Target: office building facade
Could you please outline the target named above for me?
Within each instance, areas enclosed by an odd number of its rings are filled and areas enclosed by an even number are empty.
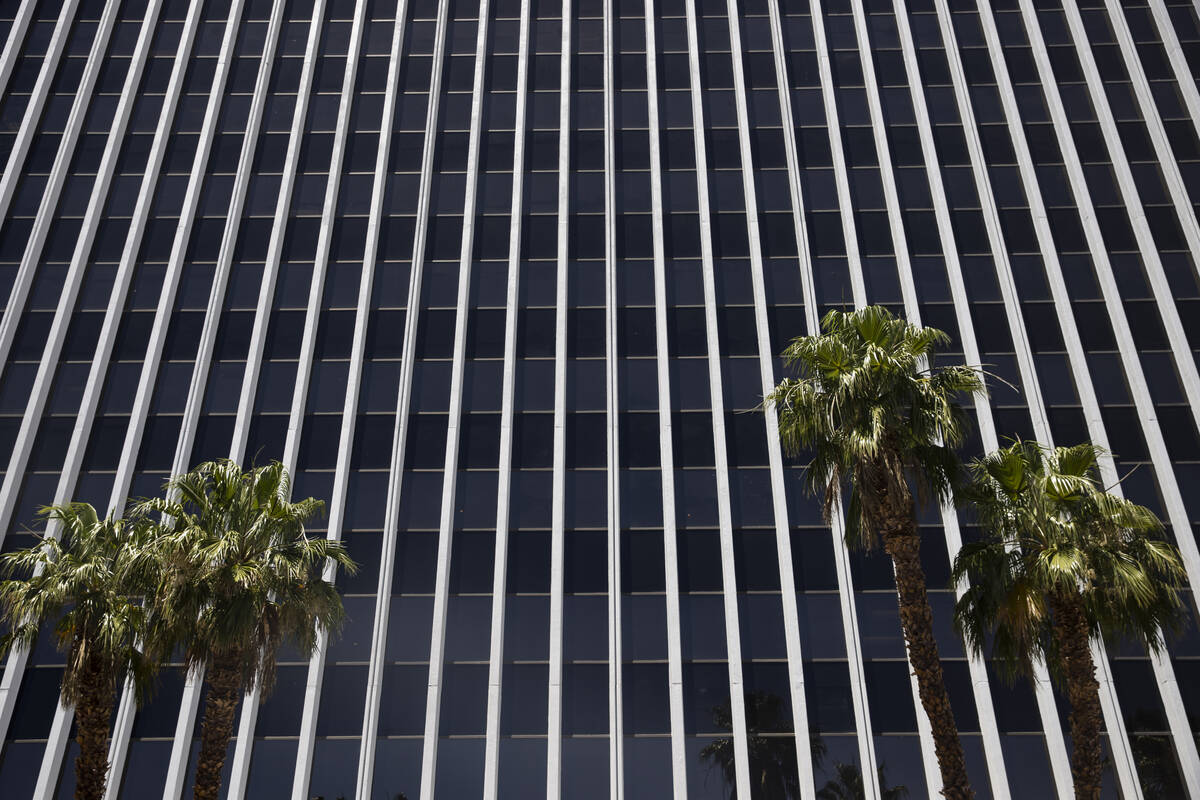
[[[777,355],[789,338],[815,331],[824,310],[881,303],[954,336],[944,360],[988,365],[993,391],[974,403],[974,454],[1019,435],[1062,444],[1090,439],[1112,450],[1103,476],[1162,516],[1199,581],[1200,348],[1200,112],[1198,11],[1184,0],[13,0],[0,4],[0,273],[6,305],[0,323],[0,527],[5,551],[28,545],[36,506],[78,498],[113,511],[202,459],[283,460],[295,474],[295,493],[329,501],[314,531],[344,540],[363,570],[339,577],[350,621],[312,660],[284,651],[273,695],[244,700],[226,766],[228,798],[683,798],[855,796],[937,796],[932,741],[906,664],[889,561],[850,551],[803,488],[803,460],[786,457],[756,404],[784,373]],[[967,658],[951,627],[950,558],[976,530],[952,508],[924,507],[921,520],[939,646],[973,785],[980,799],[1071,797],[1063,699],[1045,680],[1006,683],[988,660]],[[1156,656],[1119,642],[1098,649],[1106,731],[1105,797],[1200,797],[1200,646],[1193,626]],[[71,711],[56,704],[63,659],[48,640],[7,658],[0,687],[0,796],[66,799],[73,792]],[[114,716],[110,798],[182,798],[194,773],[200,684],[171,667],[141,708],[125,693]]]

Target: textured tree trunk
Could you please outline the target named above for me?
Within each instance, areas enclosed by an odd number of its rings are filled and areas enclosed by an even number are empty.
[[[241,690],[241,659],[235,654],[217,657],[209,667],[207,677],[209,689],[205,705],[193,800],[218,800],[221,787],[221,775],[234,723],[234,717]]]
[[[1069,717],[1072,742],[1071,766],[1076,800],[1096,800],[1100,797],[1102,764],[1101,727],[1102,715],[1099,694],[1099,686],[1090,648],[1090,633],[1080,598],[1076,596],[1051,597],[1050,601],[1055,617],[1054,633],[1059,647],[1062,666],[1067,682],[1067,691],[1071,709]]]
[[[101,659],[93,657],[89,659],[80,683],[80,694],[75,707],[76,727],[76,738],[80,751],[75,763],[76,781],[75,800],[103,800],[108,764],[108,742],[109,726],[114,700],[113,680],[106,673]]]
[[[881,516],[881,536],[884,547],[894,562],[901,623],[907,646],[910,663],[917,678],[920,699],[930,721],[937,759],[943,784],[942,795],[950,800],[968,800],[974,796],[970,787],[962,749],[945,684],[936,642],[933,633],[932,614],[926,590],[926,581],[919,555],[920,543],[911,498],[887,498]]]

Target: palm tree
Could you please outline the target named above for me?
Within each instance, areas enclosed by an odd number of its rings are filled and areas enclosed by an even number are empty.
[[[332,582],[322,578],[328,562],[353,572],[355,565],[339,542],[305,536],[304,523],[321,510],[324,504],[312,498],[291,502],[289,473],[279,461],[243,472],[234,461],[208,461],[166,483],[167,497],[145,501],[135,510],[140,514],[156,514],[163,542],[165,575],[154,597],[158,614],[147,636],[157,655],[165,659],[176,647],[182,647],[188,669],[203,669],[210,688],[205,705],[194,793],[195,800],[216,800],[238,700],[243,691],[259,686],[265,698],[273,686],[277,648],[287,639],[305,657],[315,651],[318,630],[338,631],[344,618],[343,604]]]
[[[844,506],[846,537],[851,547],[872,548],[879,539],[894,564],[901,622],[910,662],[918,680],[919,695],[932,729],[945,797],[960,800],[973,797],[936,647],[922,564],[914,496],[945,498],[958,478],[959,463],[953,449],[964,440],[968,418],[958,398],[985,390],[979,370],[964,366],[931,367],[936,349],[950,340],[941,330],[913,325],[877,305],[851,312],[829,311],[822,320],[823,334],[795,338],[781,355],[789,367],[799,368],[800,377],[784,379],[764,400],[764,408],[778,413],[780,442],[789,454],[811,453],[807,474],[809,491],[823,492],[828,520],[848,483]]]
[[[67,660],[61,685],[63,703],[74,706],[79,754],[76,759],[76,800],[102,800],[107,772],[109,725],[117,687],[128,675],[139,689],[148,689],[155,666],[136,646],[146,626],[147,610],[140,600],[156,580],[158,566],[149,527],[136,519],[100,518],[92,506],[83,502],[42,508],[39,514],[62,529],[62,541],[45,532],[33,547],[2,556],[3,574],[21,576],[0,581],[0,623],[10,631],[0,641],[0,654],[13,647],[32,648],[41,627],[56,620],[54,635]]]
[[[1010,676],[1030,672],[1032,663],[1043,660],[1066,690],[1071,707],[1072,771],[1076,797],[1091,800],[1101,795],[1101,707],[1090,643],[1095,636],[1134,638],[1156,653],[1163,645],[1160,630],[1177,627],[1182,609],[1179,590],[1184,573],[1177,549],[1161,537],[1162,525],[1150,510],[1104,490],[1099,482],[1097,465],[1100,449],[1091,444],[1053,448],[1020,440],[975,462],[971,467],[972,481],[960,497],[973,505],[990,537],[963,547],[952,570],[956,581],[970,576],[971,585],[956,605],[955,622],[970,651],[981,654],[990,640],[992,654]]]

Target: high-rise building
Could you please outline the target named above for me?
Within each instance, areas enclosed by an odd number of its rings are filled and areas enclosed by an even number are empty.
[[[1194,581],[1200,578],[1193,524],[1200,518],[1200,232],[1199,27],[1193,2],[1174,0],[9,0],[0,4],[0,297],[0,527],[5,551],[28,545],[36,506],[76,498],[115,511],[201,459],[282,460],[296,473],[295,493],[329,501],[317,530],[342,539],[364,569],[338,579],[350,617],[343,635],[308,661],[284,652],[273,695],[244,701],[226,765],[229,798],[568,798],[805,798],[860,782],[866,797],[935,796],[940,778],[906,658],[889,561],[848,551],[755,406],[783,372],[777,355],[789,338],[815,331],[824,310],[879,302],[954,335],[947,360],[988,365],[993,392],[975,404],[974,454],[1018,435],[1063,444],[1091,439],[1114,452],[1104,476],[1167,521]],[[1003,682],[988,661],[967,659],[951,627],[950,555],[973,534],[969,513],[925,507],[923,554],[946,679],[978,798],[1070,798],[1064,702],[1047,683]],[[1200,797],[1200,651],[1194,627],[1155,657],[1120,642],[1097,647],[1106,730],[1105,798]],[[73,791],[71,712],[56,703],[63,658],[49,639],[6,660],[0,690],[0,796],[66,799]],[[125,694],[115,716],[109,798],[181,798],[194,772],[199,684],[168,667],[156,695],[139,710]]]

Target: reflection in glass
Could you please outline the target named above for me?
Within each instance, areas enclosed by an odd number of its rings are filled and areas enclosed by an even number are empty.
[[[546,797],[546,782],[547,744],[545,738],[519,738],[505,737],[500,740],[500,760],[498,782],[498,795],[501,800],[535,800]],[[546,715],[543,711],[543,728]]]
[[[755,795],[763,800],[788,800],[801,796],[796,762],[794,736],[762,736],[761,731],[792,731],[785,703],[778,695],[762,692],[747,692],[745,697],[750,779],[756,788]],[[701,760],[708,762],[709,770],[718,769],[725,783],[729,787],[731,800],[736,799],[736,781],[733,737],[721,737],[713,740],[700,751]],[[732,728],[731,705],[727,702],[712,709],[714,730],[728,730]]]
[[[783,698],[769,692],[753,691],[745,694],[745,707],[750,779],[755,800],[792,800],[802,795],[792,736],[766,733],[771,732],[792,733],[789,709]],[[819,771],[817,782],[825,781],[816,794],[817,800],[861,800],[865,797],[860,767],[852,760],[847,762],[836,760],[828,767],[822,766],[827,749],[824,740],[814,733],[810,740],[814,767]],[[713,740],[700,751],[700,759],[708,764],[709,770],[717,769],[729,792],[729,800],[737,800],[733,737],[720,737]],[[889,786],[885,776],[885,763],[879,762],[878,775],[881,800],[903,800],[910,795],[905,785]],[[725,730],[733,728],[729,701],[712,709],[714,729]]]
[[[887,765],[887,774],[892,783],[905,788],[907,796],[924,797],[931,795],[937,796],[936,792],[931,792],[927,787],[920,740],[917,735],[897,736],[885,736],[874,736],[875,753],[876,762],[881,770]],[[990,785],[986,778],[981,782],[972,786],[976,800],[992,800],[990,796]],[[963,735],[964,753],[968,751],[973,737]],[[881,790],[887,787],[888,781],[884,779],[881,771],[879,780]]]
[[[1185,798],[1186,794],[1181,782],[1174,749],[1169,736],[1157,736],[1141,735],[1131,737],[1131,744],[1138,775],[1144,796],[1158,798]]]
[[[246,797],[265,797],[280,789],[280,775],[289,775],[295,770],[298,742],[290,739],[256,739],[253,748]],[[159,745],[157,756],[162,761],[164,778],[169,757],[171,742],[146,742],[142,745]],[[164,781],[160,778],[157,787],[160,791],[156,794],[134,795],[134,797],[145,797],[149,800],[156,796],[161,796],[161,788]],[[127,770],[127,775],[132,776],[133,772]],[[128,777],[125,789],[128,790]]]
[[[624,787],[626,800],[656,800],[671,796],[673,791],[671,756],[671,740],[666,737],[625,736],[624,745]]]
[[[562,740],[562,756],[561,797],[573,800],[606,800],[610,797],[609,782],[609,738],[605,736],[565,736]]]
[[[1009,770],[1010,786],[1014,796],[1038,796],[1054,792],[1054,781],[1044,735],[1008,734],[1001,737],[1001,741],[1006,764],[1021,764],[1021,770]],[[996,703],[997,709],[1003,708],[1001,704]]]
[[[69,767],[62,770],[55,796],[56,800],[70,800],[76,796],[76,773],[68,766],[75,763],[79,754],[79,746],[77,742],[71,742],[68,746],[63,762]]]
[[[124,777],[120,797],[124,800],[149,800],[160,797],[165,780],[172,744],[170,740],[152,741],[143,741],[135,740],[131,743],[124,771]],[[20,782],[9,782],[6,773],[0,771],[0,784],[13,792],[16,797],[33,796],[33,785],[29,787],[28,794],[22,793]],[[35,771],[41,757],[33,762]],[[295,747],[293,743],[293,763]],[[252,766],[252,778],[254,773]]]
[[[373,798],[380,800],[406,800],[418,796],[421,774],[421,762],[422,740],[414,738],[380,738],[376,745],[376,753]]]
[[[331,798],[347,797],[352,796],[356,780],[355,771],[359,756],[360,739],[336,739],[318,738],[315,743],[309,791],[313,798]]]
[[[832,768],[833,775],[816,794],[817,800],[861,800],[864,796],[861,772],[857,764],[851,763],[835,762]],[[885,775],[885,765],[881,761],[877,769],[881,800],[902,800],[909,797],[909,790],[903,785],[889,787]]]

